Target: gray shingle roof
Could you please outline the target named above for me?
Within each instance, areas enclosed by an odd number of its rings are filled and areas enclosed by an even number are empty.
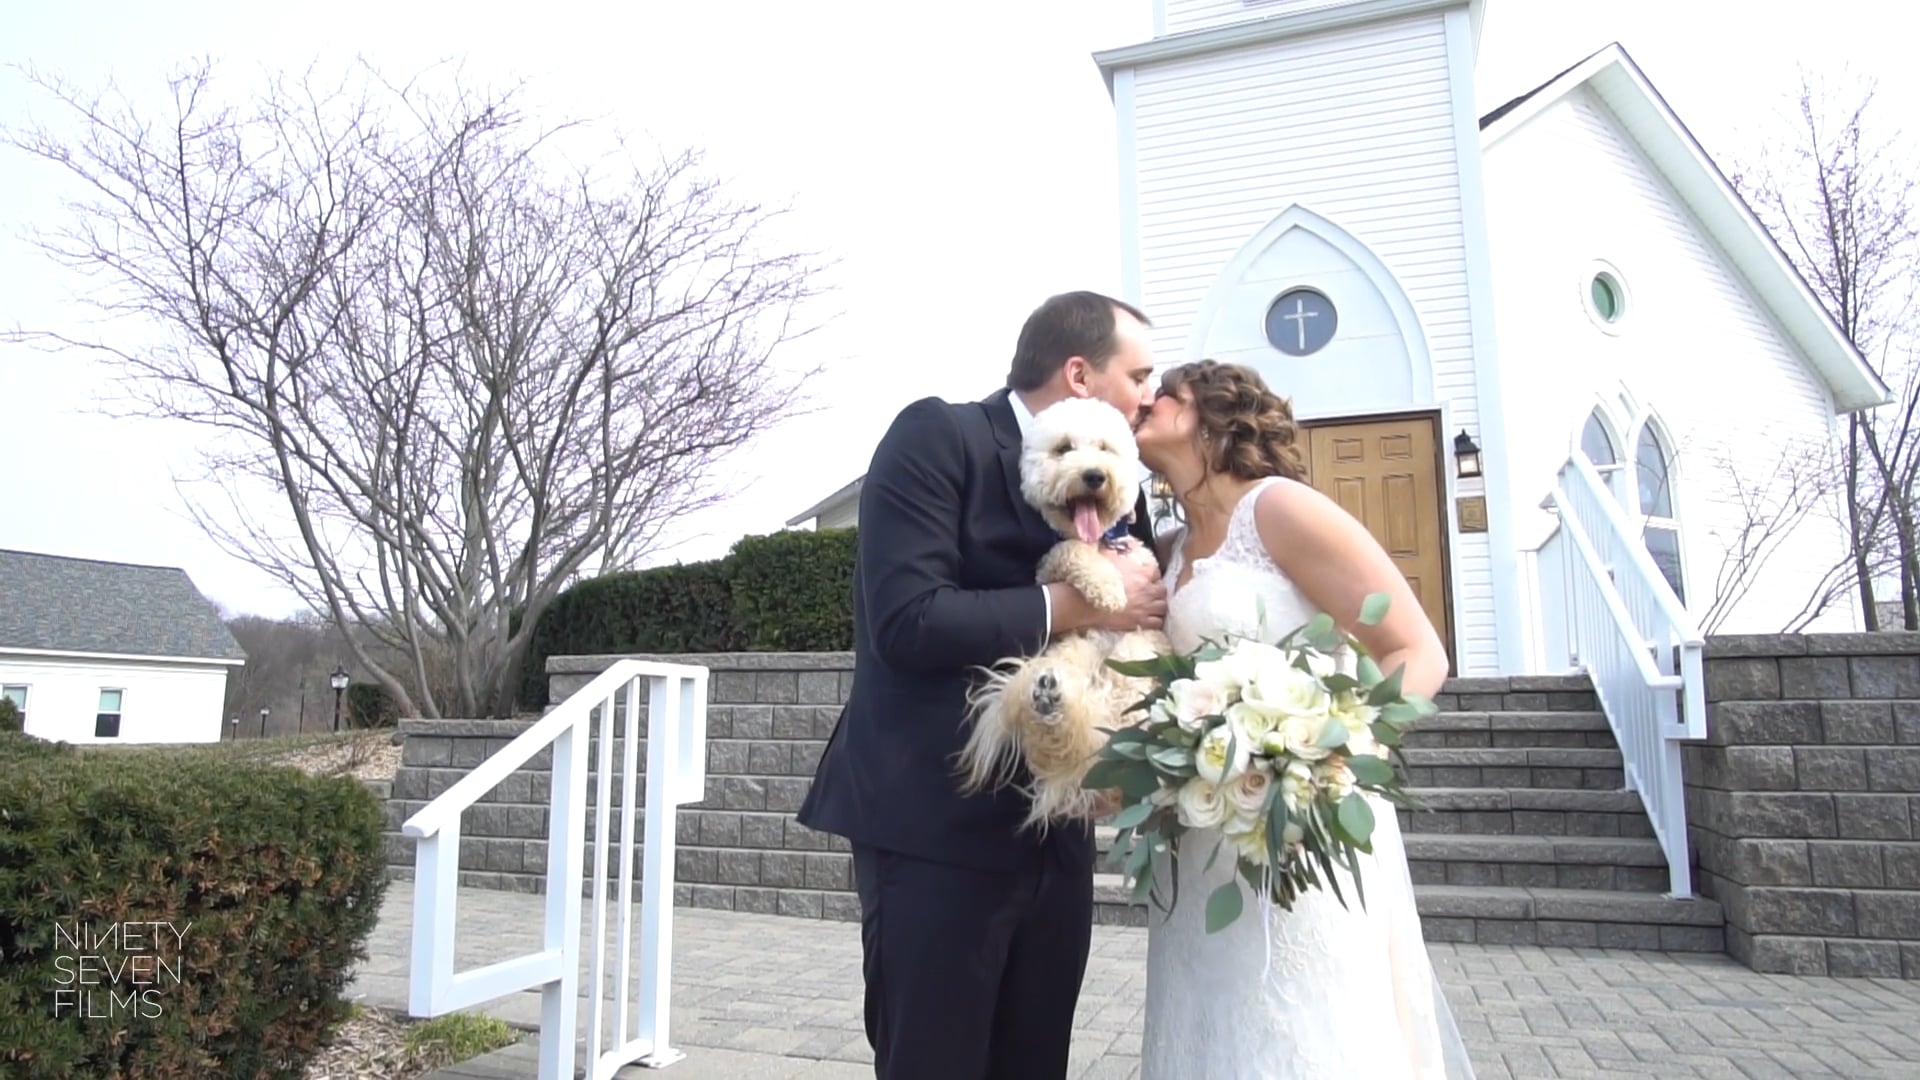
[[[0,647],[113,654],[245,660],[246,656],[212,605],[182,569],[107,562],[0,549]]]

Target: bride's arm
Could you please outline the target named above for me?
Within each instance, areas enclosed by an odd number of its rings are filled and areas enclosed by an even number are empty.
[[[1255,506],[1256,529],[1271,559],[1317,608],[1331,615],[1339,626],[1357,638],[1375,658],[1383,672],[1405,666],[1401,689],[1430,698],[1441,688],[1450,670],[1444,645],[1400,570],[1364,526],[1336,503],[1306,484],[1287,481],[1270,484],[1259,493]],[[1390,602],[1386,618],[1372,627],[1358,623],[1364,598],[1375,592],[1386,593]]]

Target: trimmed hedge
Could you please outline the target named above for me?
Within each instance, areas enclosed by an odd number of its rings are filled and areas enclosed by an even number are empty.
[[[724,559],[604,575],[576,584],[554,600],[537,624],[523,668],[521,705],[537,710],[547,705],[547,658],[564,655],[761,651],[834,651],[852,648],[852,578],[857,538],[853,528],[817,531],[789,531],[740,539]]]
[[[350,1008],[343,991],[376,922],[386,887],[382,808],[365,786],[350,778],[314,777],[293,768],[247,764],[218,748],[78,747],[0,733],[0,1075],[21,1078],[123,1078],[198,1080],[211,1076],[296,1080]]]
[[[0,732],[9,732],[18,733],[23,730],[23,720],[18,708],[11,698],[0,697]]]

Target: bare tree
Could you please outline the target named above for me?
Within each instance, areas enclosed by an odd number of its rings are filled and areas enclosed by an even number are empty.
[[[1854,563],[1851,574],[1869,630],[1879,628],[1874,582],[1875,545],[1891,537],[1907,628],[1920,630],[1920,537],[1914,483],[1920,464],[1920,380],[1913,371],[1908,323],[1915,295],[1920,216],[1915,207],[1916,183],[1897,132],[1873,128],[1866,119],[1876,87],[1864,79],[1835,94],[1803,76],[1789,136],[1774,146],[1777,154],[1732,179],[1851,341],[1889,383],[1902,387],[1902,397],[1872,414],[1850,413],[1841,465]],[[1846,103],[1836,108],[1832,99],[1843,94]]]
[[[1811,520],[1828,519],[1845,528],[1846,520],[1842,491],[1844,484],[1836,447],[1824,441],[1784,444],[1776,460],[1749,467],[1728,452],[1718,454],[1713,466],[1725,480],[1721,487],[1731,494],[1731,519],[1727,526],[1711,531],[1724,548],[1713,586],[1713,601],[1700,617],[1704,633],[1718,633],[1741,602],[1766,575],[1767,568],[1800,528]],[[1812,581],[1799,609],[1783,623],[1780,632],[1798,632],[1855,589],[1855,561],[1852,551],[1843,551]],[[1877,561],[1871,567],[1877,572],[1887,565]]]
[[[518,93],[392,84],[365,67],[333,84],[278,78],[240,105],[217,103],[212,69],[203,64],[170,81],[171,107],[151,117],[121,94],[87,95],[55,78],[27,73],[79,126],[71,138],[42,127],[5,131],[5,141],[60,167],[86,189],[65,226],[35,238],[47,253],[104,285],[91,301],[123,325],[122,337],[91,340],[41,330],[18,335],[46,346],[97,349],[127,374],[144,410],[208,428],[207,479],[220,485],[235,513],[195,512],[211,536],[289,586],[340,627],[363,627],[405,661],[396,664],[346,633],[355,660],[412,715],[503,715],[509,710],[526,644],[543,610],[581,566],[630,564],[677,518],[718,499],[709,479],[723,458],[801,407],[802,372],[777,365],[775,351],[804,332],[797,319],[818,290],[818,263],[762,239],[777,212],[729,201],[689,154],[648,166],[619,155],[610,171],[562,165],[562,149],[584,126],[539,124],[521,110]],[[264,491],[291,526],[275,527],[257,512]]]

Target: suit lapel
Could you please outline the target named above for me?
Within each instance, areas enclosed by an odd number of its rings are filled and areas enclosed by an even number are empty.
[[[1009,397],[1010,391],[1003,388],[982,402],[994,432],[1008,493],[1023,531],[1045,537],[1049,540],[1058,539],[1055,533],[1025,499],[1021,490],[1020,462],[1023,446],[1018,420]]]

